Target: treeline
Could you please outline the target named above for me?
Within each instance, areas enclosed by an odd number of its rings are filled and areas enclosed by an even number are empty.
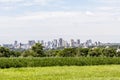
[[[49,50],[45,52],[45,55],[48,57],[120,57],[120,51],[117,51],[117,49],[111,48],[66,48],[62,50]]]
[[[115,48],[106,48],[102,47],[98,48],[68,48],[52,50],[44,50],[44,48],[40,43],[36,43],[31,49],[22,51],[11,50],[4,47],[0,47],[0,57],[120,57],[120,51]]]
[[[11,50],[7,48],[3,47],[0,47],[0,57],[31,57],[29,56],[34,57],[45,57],[45,56],[44,52],[43,47],[40,43],[36,43],[33,47],[32,45],[32,48],[28,50],[20,50],[22,49],[15,50]]]

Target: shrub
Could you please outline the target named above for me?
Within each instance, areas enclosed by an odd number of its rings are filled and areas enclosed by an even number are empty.
[[[62,58],[64,57],[49,58],[45,57],[47,58],[31,58],[27,57],[29,58],[0,58],[0,68],[8,68],[12,67],[16,68],[23,67],[39,67],[54,66],[77,66],[92,65],[103,65],[116,64],[120,64],[120,58],[112,58],[108,57],[110,58],[102,57],[66,57]]]
[[[62,50],[59,54],[60,57],[74,57],[76,54],[76,49],[74,48],[66,48]]]
[[[30,57],[28,56],[36,57],[36,53],[31,50],[27,50],[25,51],[20,55],[23,57]]]
[[[107,48],[103,50],[103,55],[107,57],[112,57],[116,56],[116,49],[111,48]]]
[[[76,50],[77,56],[82,56],[86,57],[88,54],[89,48],[77,48]]]
[[[101,49],[99,48],[93,48],[95,49],[90,49],[88,53],[88,55],[94,57],[98,57],[102,55]]]

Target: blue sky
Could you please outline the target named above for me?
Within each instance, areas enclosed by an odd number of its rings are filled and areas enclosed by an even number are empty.
[[[88,39],[93,39],[94,41],[111,42],[120,42],[120,31],[119,33],[120,27],[120,0],[0,0],[0,43],[11,43],[15,40],[19,41],[24,42],[28,40],[46,40],[46,41],[61,37],[67,40],[72,39],[70,38],[76,39],[78,38],[84,41]]]

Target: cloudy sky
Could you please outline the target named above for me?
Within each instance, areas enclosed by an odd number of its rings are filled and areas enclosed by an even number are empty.
[[[110,42],[120,42],[120,0],[0,0],[0,43],[11,43],[15,40],[19,41],[24,42],[28,40],[51,40],[55,38],[59,38],[61,37],[65,39],[66,40],[68,40],[72,38],[74,39],[78,39],[78,38],[84,41],[87,39],[91,39],[95,41]]]

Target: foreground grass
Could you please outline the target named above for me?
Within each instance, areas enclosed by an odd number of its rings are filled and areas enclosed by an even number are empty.
[[[16,68],[4,69],[0,69],[0,80],[120,80],[120,65],[108,65],[104,66],[80,66],[82,67],[77,66],[73,66],[67,67],[69,66],[58,67],[60,66],[54,67],[44,67],[28,68]]]

